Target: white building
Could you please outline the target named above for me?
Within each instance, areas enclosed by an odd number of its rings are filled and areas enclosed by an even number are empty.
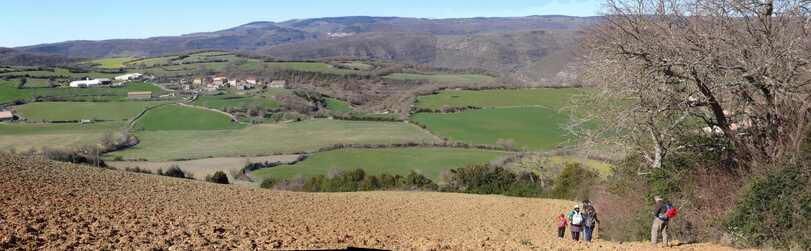
[[[90,88],[97,87],[102,84],[102,81],[98,79],[95,79],[91,80],[79,80],[70,82],[69,86],[75,88]]]
[[[120,81],[138,80],[138,79],[142,78],[143,74],[137,73],[128,73],[130,74],[126,74],[115,77],[115,80]]]
[[[0,111],[0,121],[9,121],[14,119],[14,116],[12,112],[10,111]]]

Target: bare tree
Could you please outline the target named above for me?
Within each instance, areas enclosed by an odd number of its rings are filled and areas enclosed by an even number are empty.
[[[652,168],[658,168],[668,155],[690,146],[685,136],[700,134],[723,139],[726,145],[721,146],[731,159],[744,168],[794,158],[808,126],[811,107],[810,85],[811,37],[811,0],[607,0],[605,21],[591,29],[584,45],[585,79],[598,87],[589,104],[595,111],[581,120],[599,119],[609,126],[613,135],[622,135],[620,142],[646,158]]]

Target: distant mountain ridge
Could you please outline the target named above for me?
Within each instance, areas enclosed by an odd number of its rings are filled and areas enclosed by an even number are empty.
[[[59,55],[26,52],[15,49],[0,47],[0,65],[28,65],[51,66],[61,65],[76,62],[78,59],[69,58]]]
[[[232,51],[286,59],[330,59],[334,58],[379,60],[457,69],[476,68],[493,71],[520,81],[554,81],[566,68],[572,57],[570,53],[578,33],[582,28],[599,21],[599,17],[544,16],[436,19],[389,17],[351,16],[293,20],[281,22],[254,22],[224,30],[144,39],[120,39],[96,41],[71,41],[14,48],[21,52],[56,55],[73,58],[97,58],[119,56],[130,56],[143,57],[199,50],[217,50]]]

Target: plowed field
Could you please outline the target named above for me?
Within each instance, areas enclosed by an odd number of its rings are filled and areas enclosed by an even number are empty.
[[[534,249],[552,250],[652,250],[652,246],[646,243],[619,243],[600,241],[588,244],[555,239],[552,216],[574,203],[566,201],[457,194],[411,192],[377,192],[325,194],[281,192],[208,183],[86,167],[0,154],[0,246],[0,250],[14,249],[81,250],[122,249],[211,250],[234,249],[243,250],[344,248],[348,246],[391,249],[514,250]],[[681,245],[667,250],[725,250],[729,248],[708,244]]]

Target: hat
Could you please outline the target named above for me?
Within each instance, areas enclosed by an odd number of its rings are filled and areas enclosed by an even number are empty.
[[[656,201],[662,201],[663,200],[661,196],[655,196],[654,199]]]
[[[579,209],[580,208],[579,205],[574,205],[574,207],[572,208]]]

